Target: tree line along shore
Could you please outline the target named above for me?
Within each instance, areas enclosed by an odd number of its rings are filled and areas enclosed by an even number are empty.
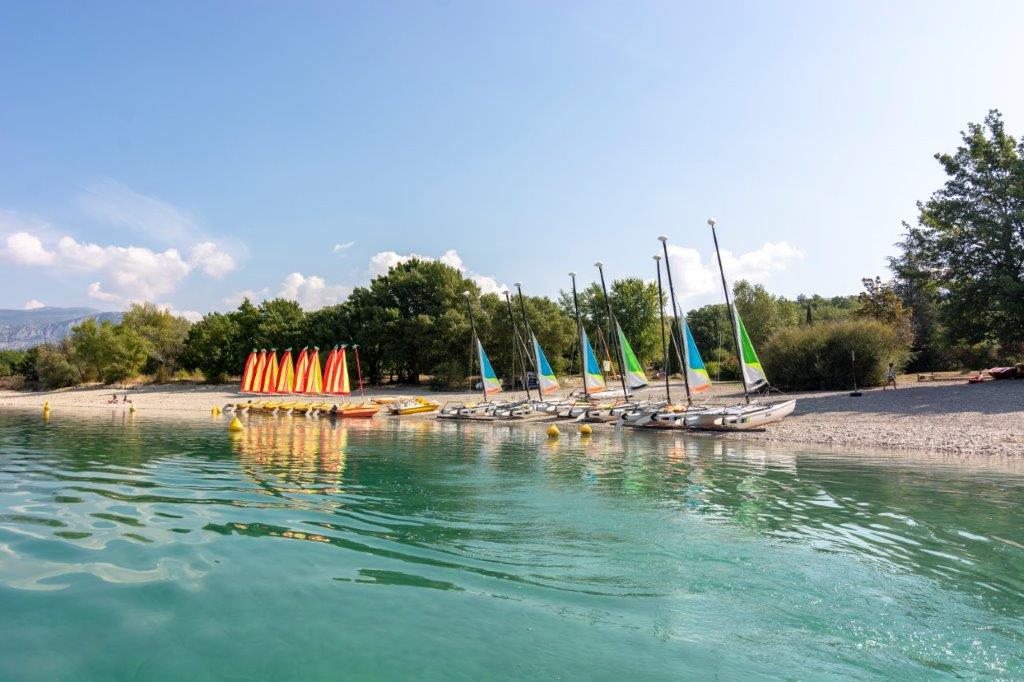
[[[883,384],[888,364],[912,372],[976,369],[1024,361],[1024,191],[1024,144],[1007,133],[1000,113],[992,110],[981,124],[968,124],[955,151],[934,155],[947,175],[944,184],[919,205],[916,225],[905,224],[897,255],[890,259],[891,277],[865,276],[861,294],[849,296],[802,295],[792,299],[772,294],[763,285],[740,281],[733,286],[734,301],[772,383],[786,390],[844,389],[854,382],[851,352],[856,354],[856,383],[863,387]],[[510,313],[503,296],[481,293],[478,286],[449,265],[413,259],[355,289],[345,302],[308,312],[290,300],[244,301],[235,311],[210,313],[194,324],[148,303],[131,305],[120,322],[86,320],[64,342],[0,352],[0,383],[9,388],[56,388],[98,381],[111,384],[142,375],[158,383],[199,375],[213,384],[238,375],[251,350],[359,344],[365,376],[370,383],[428,381],[434,388],[459,389],[468,386],[470,323],[464,291],[469,293],[478,332],[500,376],[514,376]],[[612,281],[608,303],[645,368],[676,373],[671,353],[666,366],[661,346],[660,302],[657,285],[637,276]],[[556,301],[544,296],[524,296],[525,321],[537,336],[557,374],[577,374],[576,336],[571,297],[563,291]],[[712,380],[736,380],[738,372],[724,303],[689,310],[687,320]],[[583,323],[601,355],[610,355],[605,300],[596,282],[580,292]],[[523,315],[515,310],[516,324],[524,324]]]

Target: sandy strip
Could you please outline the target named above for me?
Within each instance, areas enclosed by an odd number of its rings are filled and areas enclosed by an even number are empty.
[[[1024,381],[1000,381],[974,385],[961,380],[902,384],[898,390],[869,390],[856,399],[843,392],[796,393],[797,409],[787,420],[760,431],[708,435],[713,437],[782,443],[802,443],[854,448],[893,450],[917,450],[975,456],[1024,457]],[[0,391],[0,408],[39,409],[48,400],[56,413],[63,409],[111,409],[107,402],[113,392],[121,399],[126,393],[138,412],[149,415],[183,413],[208,414],[212,407],[249,399],[239,394],[235,385],[178,384],[132,388],[95,387],[38,392]],[[422,396],[441,401],[479,400],[477,395],[432,392],[425,388],[399,387],[367,390],[367,396]],[[736,384],[719,384],[707,401],[714,404],[727,404],[737,400]],[[663,386],[640,391],[640,398],[661,399]],[[549,420],[524,422],[523,427],[544,428]],[[672,384],[674,398],[682,397],[682,386]],[[433,419],[432,415],[417,415],[402,420]]]

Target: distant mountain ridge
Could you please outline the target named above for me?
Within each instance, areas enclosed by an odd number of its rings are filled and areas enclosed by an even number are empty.
[[[71,308],[44,307],[30,310],[20,310],[0,309],[0,349],[17,349],[26,348],[45,343],[58,343],[69,335],[72,327],[89,318],[119,322],[122,317],[121,312],[104,312],[89,308]]]

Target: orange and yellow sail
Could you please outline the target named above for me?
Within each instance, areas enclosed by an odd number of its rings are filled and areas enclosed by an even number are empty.
[[[255,349],[249,354],[242,373],[240,389],[242,393],[250,393],[255,392],[253,388],[255,381],[255,373],[257,361],[257,353]]]
[[[301,392],[312,395],[321,395],[323,392],[323,380],[318,348],[314,347],[313,352],[308,355],[308,366],[304,383],[304,390]]]
[[[295,378],[293,388],[293,392],[298,393],[305,393],[306,383],[309,366],[309,355],[306,347],[300,351],[294,368]]]
[[[276,353],[276,349],[272,349],[267,356],[266,363],[262,379],[261,393],[270,394],[276,392],[279,368]]]
[[[350,395],[351,391],[349,381],[347,365],[346,349],[343,345],[340,349],[336,347],[332,352],[328,359],[324,376],[324,393],[334,395]]]
[[[284,352],[279,363],[278,370],[278,380],[274,392],[280,394],[289,394],[294,391],[295,375],[290,348]]]

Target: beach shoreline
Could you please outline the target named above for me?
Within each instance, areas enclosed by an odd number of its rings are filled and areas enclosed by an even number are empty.
[[[964,379],[902,384],[898,390],[870,389],[858,398],[841,391],[788,394],[798,400],[796,411],[784,421],[758,431],[699,434],[711,437],[766,442],[904,451],[913,450],[977,457],[1016,457],[1024,454],[1024,381],[1004,381],[969,386]],[[238,392],[237,385],[210,385],[183,383],[122,388],[98,386],[50,391],[22,391],[0,390],[0,409],[40,409],[47,400],[53,411],[86,411],[128,407],[123,401],[115,405],[108,402],[112,394],[128,398],[137,412],[152,416],[179,414],[208,414],[212,408],[256,398]],[[388,396],[418,396],[443,401],[479,401],[479,394],[431,391],[425,386],[390,386],[367,388],[366,398]],[[727,404],[741,398],[733,384],[718,384],[706,399],[711,404]],[[654,400],[664,397],[664,386],[652,386],[638,392],[638,397]],[[547,427],[553,421],[550,417],[516,423],[525,428]],[[381,414],[378,419],[422,420],[435,418],[430,413],[397,417]],[[672,384],[673,397],[683,396],[683,386]],[[571,428],[578,427],[574,422],[556,421]],[[599,429],[611,429],[611,425],[592,425]]]

